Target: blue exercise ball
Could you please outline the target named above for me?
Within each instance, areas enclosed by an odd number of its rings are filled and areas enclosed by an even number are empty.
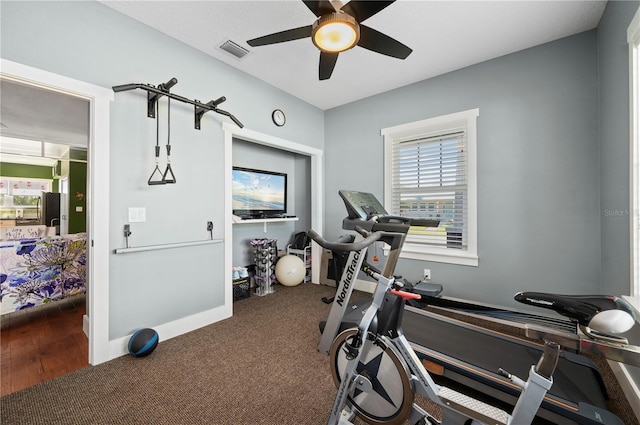
[[[130,338],[128,345],[128,349],[131,356],[136,357],[143,357],[149,355],[157,347],[159,340],[158,334],[155,330],[148,328],[144,328],[135,331]]]

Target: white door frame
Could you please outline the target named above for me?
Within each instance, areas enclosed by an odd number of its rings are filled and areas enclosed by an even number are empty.
[[[630,140],[630,197],[629,212],[631,235],[630,245],[631,261],[630,266],[631,270],[630,295],[636,298],[637,305],[640,306],[640,197],[637,193],[640,189],[640,64],[640,7],[636,12],[627,30],[627,39],[629,46],[629,78]]]
[[[109,341],[109,202],[110,103],[113,99],[113,91],[109,88],[105,88],[0,58],[0,76],[19,82],[61,92],[65,94],[82,98],[88,100],[90,105],[90,122],[88,170],[87,209],[87,313],[83,319],[83,329],[89,339],[89,363],[95,365],[113,358]]]
[[[59,223],[60,231],[60,235],[68,234],[69,220],[69,176],[61,177],[59,181],[60,203],[60,218]]]
[[[311,227],[321,235],[323,231],[323,195],[324,189],[323,184],[324,180],[323,173],[323,151],[312,147],[237,126],[237,125],[225,122],[223,126],[224,134],[224,156],[225,192],[224,197],[226,206],[225,211],[225,282],[232,282],[231,278],[233,243],[232,208],[230,207],[232,200],[232,141],[234,137],[242,140],[307,156],[311,158],[311,188],[310,192],[311,204]],[[318,244],[312,243],[312,282],[319,283],[322,249]],[[225,303],[231,303],[232,292],[230,285],[226,292],[227,296]]]

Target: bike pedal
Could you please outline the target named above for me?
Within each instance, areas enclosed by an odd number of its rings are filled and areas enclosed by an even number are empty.
[[[475,399],[446,387],[441,387],[438,396],[447,406],[467,416],[478,420],[489,425],[507,425],[510,416],[504,411],[495,407]]]

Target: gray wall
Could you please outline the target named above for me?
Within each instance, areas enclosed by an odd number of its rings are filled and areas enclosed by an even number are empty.
[[[296,215],[300,220],[292,222],[273,222],[267,223],[267,232],[264,231],[264,223],[239,223],[233,225],[233,264],[237,266],[245,266],[253,263],[249,241],[256,238],[268,238],[277,240],[278,249],[284,250],[294,233],[308,230],[310,225],[310,198],[309,193],[311,185],[310,176],[310,161],[309,157],[264,146],[241,140],[233,139],[233,166],[283,172],[288,175],[287,188],[288,195],[287,215]]]
[[[626,31],[640,4],[638,1],[620,2],[609,2],[598,28],[599,79],[600,95],[600,118],[599,122],[600,156],[601,215],[602,285],[603,291],[615,294],[629,294],[631,284],[629,194],[630,171],[629,166],[629,98],[630,94],[629,79],[629,47],[627,42]],[[640,382],[640,368],[627,365],[627,369],[636,382]],[[634,328],[628,337],[631,341],[638,340],[640,330]]]
[[[223,95],[227,98],[224,109],[230,111],[250,129],[320,149],[324,147],[324,119],[322,111],[178,42],[97,2],[0,2],[1,46],[2,58],[105,87],[135,82],[157,84],[176,76],[179,82],[171,91],[186,97],[207,101]],[[193,108],[189,105],[172,102],[171,121],[172,165],[178,184],[151,188],[145,183],[154,166],[153,152],[156,136],[154,120],[146,118],[146,92],[138,90],[116,94],[111,107],[110,212],[110,249],[124,247],[123,227],[128,221],[128,207],[146,207],[147,222],[132,224],[131,246],[137,246],[207,239],[206,221],[213,220],[216,231],[215,237],[221,238],[224,226],[223,179],[223,134],[220,123],[230,120],[210,112],[203,117],[201,132],[193,129]],[[220,305],[223,301],[223,253],[220,245],[199,250],[165,250],[142,254],[111,255],[110,264],[110,337],[124,336],[137,327],[158,325]],[[278,129],[271,123],[271,111],[278,106],[288,115],[287,125]],[[160,145],[166,145],[166,99],[160,102]],[[165,162],[163,147],[162,167]]]
[[[609,2],[598,28],[598,42],[599,108],[600,112],[599,129],[601,216],[601,244],[602,258],[601,262],[603,291],[615,294],[629,294],[631,282],[630,251],[630,214],[629,185],[630,181],[629,156],[629,94],[629,50],[626,31],[636,11],[640,5],[639,1]]]
[[[379,129],[391,126],[478,107],[478,241],[479,267],[471,267],[401,259],[396,272],[411,280],[421,279],[423,267],[431,268],[433,281],[443,283],[447,295],[514,307],[513,294],[521,290],[552,291],[571,293],[600,292],[600,227],[598,131],[598,105],[596,31],[589,31],[578,35],[506,56],[356,102],[326,112],[326,200],[325,227],[328,237],[341,235],[340,224],[345,212],[337,193],[341,188],[372,192],[382,200],[383,184],[383,147]]]

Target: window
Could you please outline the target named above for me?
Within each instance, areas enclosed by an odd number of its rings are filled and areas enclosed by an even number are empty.
[[[51,190],[52,181],[46,179],[28,178],[20,178],[0,177],[0,217],[7,219],[12,219],[27,218],[32,219],[39,218],[39,210],[42,192],[47,192]]]
[[[14,178],[0,177],[0,194],[5,195],[13,195],[14,201],[15,203],[15,198],[20,198],[20,199],[31,196],[40,196],[42,192],[47,192],[51,190],[52,184],[52,180],[48,179],[30,178],[29,179],[23,178]]]
[[[400,257],[476,266],[478,265],[477,249],[476,178],[476,120],[480,110],[474,109],[448,115],[382,129],[385,153],[385,188],[384,197],[385,207],[391,214],[415,218],[429,218],[439,220],[439,227],[411,226]]]
[[[640,8],[632,21],[627,31],[630,57],[630,119],[630,184],[631,232],[631,296],[640,296]]]

